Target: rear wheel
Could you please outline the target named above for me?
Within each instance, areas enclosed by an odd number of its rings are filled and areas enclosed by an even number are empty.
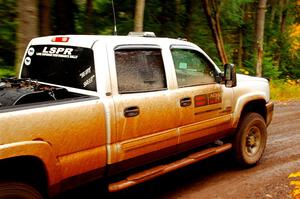
[[[234,143],[234,152],[235,158],[240,165],[248,167],[253,166],[258,163],[262,156],[266,146],[267,134],[266,126],[265,121],[261,115],[257,113],[248,113],[243,119],[239,125],[235,138]]]
[[[33,187],[23,183],[15,182],[0,182],[0,198],[3,199],[43,199],[42,195],[34,188]]]

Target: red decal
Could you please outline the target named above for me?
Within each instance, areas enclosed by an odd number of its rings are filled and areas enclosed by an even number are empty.
[[[208,96],[209,100],[209,104],[214,104],[221,103],[222,99],[221,97],[221,93],[219,92],[216,92],[208,94],[209,98]]]
[[[195,107],[199,107],[213,104],[221,103],[222,101],[222,96],[220,92],[216,92],[207,94],[199,95],[198,95],[194,97]]]
[[[195,107],[198,107],[208,105],[208,100],[207,95],[198,95],[194,97],[195,105]]]

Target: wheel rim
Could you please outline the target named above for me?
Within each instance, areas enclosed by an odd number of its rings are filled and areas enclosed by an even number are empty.
[[[245,145],[246,149],[246,153],[250,156],[253,156],[258,152],[261,145],[261,133],[259,128],[257,127],[251,127],[248,131],[246,135],[246,141]]]

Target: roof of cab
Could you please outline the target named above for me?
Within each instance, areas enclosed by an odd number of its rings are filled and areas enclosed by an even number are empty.
[[[30,45],[51,45],[56,44],[70,46],[79,46],[89,48],[91,48],[96,41],[100,41],[110,45],[115,45],[115,46],[119,45],[134,44],[145,44],[145,45],[149,44],[160,45],[165,44],[176,45],[187,45],[197,47],[195,44],[183,40],[177,39],[166,38],[158,37],[151,37],[129,36],[121,36],[101,35],[54,35],[52,36],[38,37],[31,40]],[[59,38],[56,43],[55,38]]]

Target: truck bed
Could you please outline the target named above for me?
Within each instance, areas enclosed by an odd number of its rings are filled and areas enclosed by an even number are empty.
[[[28,79],[5,78],[1,80],[0,85],[0,110],[10,108],[17,106],[27,106],[31,104],[40,103],[38,104],[50,103],[56,101],[67,100],[71,100],[77,98],[86,98],[90,96],[71,92],[64,88],[51,86],[44,84],[39,83],[39,82]]]

